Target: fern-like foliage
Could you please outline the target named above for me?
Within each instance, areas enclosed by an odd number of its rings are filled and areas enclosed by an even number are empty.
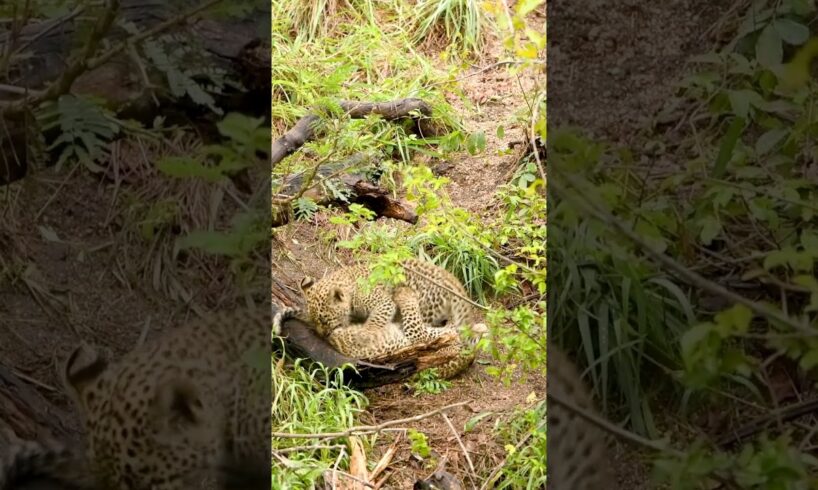
[[[61,167],[68,159],[76,159],[92,171],[97,172],[102,170],[97,162],[108,156],[110,141],[120,132],[120,126],[113,114],[105,109],[100,102],[92,99],[70,95],[63,95],[55,102],[50,102],[41,107],[37,118],[44,132],[59,129],[59,135],[49,147],[49,151],[62,147],[56,166]]]
[[[298,220],[306,221],[311,219],[319,209],[319,206],[310,198],[302,196],[293,202],[293,209],[295,216]]]
[[[220,95],[229,81],[225,70],[213,67],[213,63],[208,59],[204,50],[197,46],[191,45],[190,40],[177,34],[166,34],[153,39],[147,40],[143,43],[142,50],[150,66],[163,75],[171,95],[175,98],[180,99],[187,96],[195,103],[206,107],[217,114],[222,115],[223,111],[216,104],[213,94]],[[135,26],[129,24],[124,27],[129,31],[136,32]]]

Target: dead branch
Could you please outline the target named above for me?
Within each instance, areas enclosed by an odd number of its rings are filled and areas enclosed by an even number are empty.
[[[791,405],[775,410],[770,413],[753,420],[739,428],[734,430],[730,430],[721,435],[715,444],[719,447],[725,449],[741,441],[754,436],[769,426],[774,423],[785,423],[799,418],[805,415],[812,414],[818,412],[818,400],[812,399],[795,403]]]
[[[441,131],[432,124],[431,117],[432,113],[431,106],[421,99],[413,98],[407,98],[394,101],[382,102],[368,102],[342,101],[338,103],[345,114],[354,119],[363,118],[372,114],[377,114],[390,121],[410,119],[414,121],[417,134],[421,136],[437,136]],[[298,120],[297,124],[272,144],[271,163],[273,168],[285,158],[309,141],[320,135],[321,131],[319,114],[311,113]]]
[[[308,172],[296,175],[285,183],[282,194],[273,198],[274,209],[272,226],[277,227],[289,223],[293,214],[293,202],[302,197],[307,198],[319,205],[325,206],[333,205],[345,208],[350,204],[360,204],[374,212],[377,218],[384,217],[396,219],[416,224],[418,217],[408,204],[392,198],[388,190],[367,179],[364,170],[373,166],[376,158],[373,154],[357,153],[339,162],[318,165]],[[341,192],[346,195],[345,200],[326,189],[325,182],[332,182],[342,187]]]

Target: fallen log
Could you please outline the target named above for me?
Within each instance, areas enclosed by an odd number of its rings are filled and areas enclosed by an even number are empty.
[[[292,360],[300,359],[309,363],[316,362],[328,368],[340,368],[346,364],[351,365],[354,369],[346,369],[343,379],[356,389],[365,389],[404,381],[420,370],[445,364],[456,357],[457,353],[446,353],[444,348],[453,345],[460,340],[457,333],[450,333],[427,343],[413,345],[402,349],[392,354],[365,360],[350,358],[339,353],[324,339],[317,335],[311,326],[298,319],[287,319],[281,326],[281,337],[274,343],[273,350],[280,356],[284,356]],[[273,305],[274,315],[277,307]]]
[[[345,114],[352,118],[363,118],[372,114],[377,114],[390,121],[409,121],[413,122],[412,131],[420,137],[433,137],[442,134],[443,130],[433,123],[431,118],[432,112],[431,106],[421,99],[413,98],[407,98],[398,100],[385,102],[370,102],[340,101],[339,105]],[[312,113],[303,117],[288,131],[273,143],[271,154],[271,163],[273,168],[285,158],[309,141],[322,134],[321,119],[319,115]]]
[[[294,214],[293,205],[298,198],[304,197],[321,206],[337,206],[346,209],[351,203],[359,204],[374,212],[377,218],[384,217],[396,219],[414,224],[418,221],[418,216],[409,205],[392,198],[390,192],[376,183],[375,179],[367,176],[367,171],[375,167],[376,156],[359,153],[339,162],[323,165],[312,175],[298,174],[284,184],[274,196],[273,227],[281,226],[291,221]],[[330,180],[339,187],[330,192],[326,184]]]

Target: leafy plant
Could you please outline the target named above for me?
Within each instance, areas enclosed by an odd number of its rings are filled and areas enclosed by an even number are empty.
[[[112,113],[103,108],[102,102],[89,98],[70,95],[63,95],[54,102],[46,103],[38,112],[37,116],[43,132],[58,131],[59,135],[51,144],[47,150],[61,149],[56,165],[60,167],[68,160],[75,159],[93,172],[99,172],[103,169],[96,163],[108,156],[109,143],[120,131],[120,125]]]
[[[422,432],[411,429],[406,432],[411,443],[411,453],[423,459],[427,458],[431,456],[431,449],[428,444],[428,437]]]
[[[420,394],[439,394],[451,387],[451,382],[440,378],[436,368],[431,368],[422,371],[416,375],[414,382],[412,384],[412,388],[414,389],[416,396]]]
[[[224,144],[207,145],[199,149],[197,153],[191,156],[171,156],[162,158],[157,164],[158,169],[169,176],[179,178],[200,178],[212,182],[216,182],[235,174],[239,171],[251,165],[257,154],[269,155],[271,141],[269,132],[265,129],[260,127],[264,119],[258,119],[235,113],[231,113],[216,125],[222,135],[228,138]]]

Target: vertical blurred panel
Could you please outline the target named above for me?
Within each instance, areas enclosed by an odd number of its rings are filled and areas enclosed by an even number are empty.
[[[0,488],[22,488],[270,488],[270,253],[270,4],[263,2],[111,0],[100,2],[32,2],[11,0],[0,5],[0,385]]]
[[[548,351],[548,452],[549,484],[554,488],[751,488],[750,480],[793,488],[815,481],[808,460],[812,434],[788,423],[804,414],[788,404],[811,395],[811,340],[816,319],[806,298],[812,292],[815,273],[813,259],[797,264],[812,247],[814,175],[811,139],[802,136],[813,88],[808,68],[815,51],[811,40],[812,2],[710,2],[691,0],[662,2],[587,0],[571,1],[549,1],[548,214]],[[767,451],[785,451],[778,462],[795,468],[787,477],[756,465]],[[773,407],[782,407],[785,422],[774,428],[768,425]]]

